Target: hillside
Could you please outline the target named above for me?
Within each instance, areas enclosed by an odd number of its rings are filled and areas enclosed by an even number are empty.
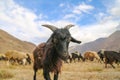
[[[78,52],[84,53],[84,52],[89,50],[98,51],[101,49],[109,50],[120,51],[120,31],[117,31],[113,33],[109,36],[105,38],[100,38],[94,41],[83,44],[78,46],[70,47],[69,52],[80,51]]]
[[[103,44],[105,45],[102,47],[108,50],[113,50],[120,51],[120,31],[117,31],[115,32],[108,37],[104,42]],[[110,45],[109,46],[109,44],[110,44]]]
[[[24,52],[29,52],[30,54],[33,50],[35,46],[35,44],[29,42],[23,41],[22,41],[18,39],[6,32],[0,29],[0,53],[4,53],[8,50],[16,50]]]

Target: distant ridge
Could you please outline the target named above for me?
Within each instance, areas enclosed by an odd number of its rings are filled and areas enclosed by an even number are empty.
[[[86,43],[81,45],[70,47],[69,52],[80,51],[78,52],[84,53],[84,52],[89,50],[98,51],[101,49],[109,50],[120,51],[120,30],[116,31],[109,36],[105,38],[100,38],[94,41]]]
[[[16,38],[3,30],[0,29],[0,53],[4,53],[9,50],[15,50],[25,52],[32,53],[32,52],[36,45],[32,43],[26,41],[22,41]]]

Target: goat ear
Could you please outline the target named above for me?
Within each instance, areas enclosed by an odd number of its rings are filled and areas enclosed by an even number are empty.
[[[72,37],[71,36],[71,41],[77,43],[81,44],[80,43],[82,42],[75,39]]]
[[[65,29],[69,29],[75,25],[70,24],[66,26],[65,25]]]
[[[53,32],[58,29],[58,28],[52,25],[44,24],[42,26],[46,27],[52,30]]]

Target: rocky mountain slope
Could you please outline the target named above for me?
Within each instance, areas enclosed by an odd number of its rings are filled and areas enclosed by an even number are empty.
[[[113,33],[109,36],[105,38],[100,38],[94,41],[90,42],[77,46],[70,47],[69,52],[80,51],[78,52],[84,53],[84,52],[89,50],[98,51],[101,49],[109,50],[120,51],[120,31],[117,31]]]
[[[9,50],[18,50],[19,51],[32,53],[33,49],[35,48],[35,44],[29,42],[23,41],[22,41],[18,39],[6,32],[0,29],[0,53],[4,53]]]

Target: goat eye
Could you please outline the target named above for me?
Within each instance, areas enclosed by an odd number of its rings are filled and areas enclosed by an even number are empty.
[[[54,43],[57,43],[57,39],[55,37],[53,40]]]

